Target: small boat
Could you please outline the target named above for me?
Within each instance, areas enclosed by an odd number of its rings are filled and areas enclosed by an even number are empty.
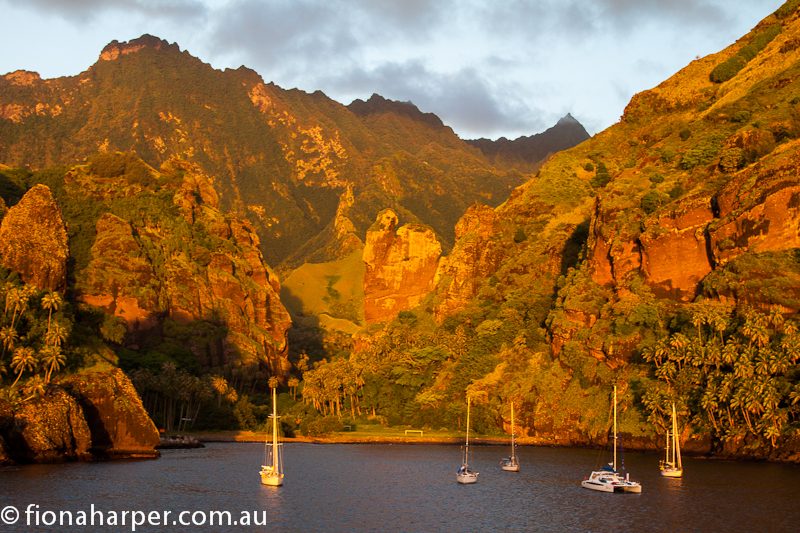
[[[589,476],[581,482],[581,486],[588,489],[605,492],[620,493],[641,493],[642,487],[640,483],[629,480],[629,473],[623,477],[617,470],[617,412],[616,408],[617,398],[616,384],[613,390],[613,461],[599,470],[591,472]]]
[[[665,459],[660,462],[660,467],[661,475],[665,477],[676,478],[682,477],[683,473],[678,432],[677,427],[676,410],[674,402],[672,405],[672,429],[667,431],[666,438]]]
[[[519,472],[520,467],[516,453],[515,431],[514,414],[514,405],[511,401],[511,457],[503,458],[500,463],[502,470],[513,472]]]
[[[277,398],[276,387],[272,387],[272,392],[273,414],[269,416],[272,420],[272,442],[270,443],[268,437],[265,441],[265,464],[261,465],[260,475],[262,484],[272,486],[282,486],[284,478],[283,465],[282,443],[278,443],[278,434],[277,423],[279,417],[277,415]]]
[[[479,473],[471,470],[468,463],[469,459],[469,440],[470,406],[470,400],[468,396],[467,401],[467,405],[466,440],[465,442],[463,459],[462,464],[457,471],[457,482],[461,484],[469,484],[476,483],[478,478]]]

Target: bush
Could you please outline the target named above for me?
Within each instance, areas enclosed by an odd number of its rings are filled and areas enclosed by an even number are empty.
[[[519,243],[523,242],[527,240],[527,236],[523,228],[517,228],[517,229],[514,235],[513,239],[515,243]]]
[[[745,59],[739,55],[735,55],[714,68],[710,74],[710,80],[714,83],[723,83],[733,78],[747,63]]]
[[[723,150],[720,156],[719,168],[725,172],[733,172],[743,167],[745,161],[744,152],[741,148],[735,147],[730,147]]]
[[[782,28],[780,24],[773,24],[755,35],[752,38],[746,45],[742,47],[736,55],[728,59],[714,68],[710,74],[710,80],[715,83],[722,83],[731,79],[751,60],[762,50],[780,33]]]
[[[684,141],[689,139],[692,135],[691,130],[687,129],[689,128],[683,128],[679,133],[679,135],[680,139]]]
[[[590,172],[595,170],[595,169],[594,165],[590,162],[587,162],[583,167],[585,171]]]
[[[590,182],[593,187],[597,188],[601,188],[608,184],[611,178],[609,173],[604,163],[600,162],[597,166],[595,175]]]
[[[659,207],[665,203],[665,199],[662,195],[655,191],[650,191],[642,197],[640,204],[641,204],[641,208],[645,213],[650,214],[657,210]]]
[[[300,429],[305,436],[320,436],[343,430],[343,425],[340,419],[336,416],[330,415],[331,416],[307,418],[302,421]]]

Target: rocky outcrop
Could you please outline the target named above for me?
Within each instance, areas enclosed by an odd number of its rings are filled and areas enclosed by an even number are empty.
[[[0,260],[5,267],[18,273],[25,282],[33,285],[40,289],[63,291],[66,286],[67,259],[69,254],[66,230],[60,210],[47,186],[39,184],[31,188],[18,203],[9,209],[0,225]]]
[[[400,311],[413,308],[421,302],[422,298],[431,292],[441,252],[441,246],[432,229],[418,224],[407,224],[398,228],[398,217],[392,210],[387,209],[378,214],[376,221],[367,233],[362,257],[366,267],[364,282],[364,305],[366,321],[372,323],[390,320]]]
[[[708,254],[707,235],[707,225],[714,219],[710,198],[703,197],[684,201],[673,209],[645,222],[645,228],[639,239],[641,247],[641,270],[644,277],[657,296],[682,301],[691,301],[696,295],[700,282],[712,269],[711,259]]]
[[[790,152],[777,156],[777,160],[766,169],[757,165],[741,173],[723,187],[715,199],[720,220],[710,227],[711,249],[716,263],[722,265],[746,252],[760,252],[777,251],[800,247],[800,167],[800,154],[795,150]]]
[[[0,403],[0,463],[56,462],[82,460],[157,457],[155,447],[160,442],[157,429],[147,414],[131,382],[121,370],[114,369],[107,372],[93,372],[66,377],[59,385],[51,385],[43,396],[23,403],[15,407],[7,403]]]
[[[503,250],[496,240],[498,219],[496,212],[490,207],[480,204],[475,204],[469,208],[459,221],[455,229],[456,243],[450,254],[442,260],[437,272],[437,291],[434,310],[435,316],[438,322],[464,308],[475,295],[485,279],[495,272],[503,256]]]
[[[126,345],[135,349],[151,335],[160,333],[161,326],[167,318],[183,325],[194,323],[209,323],[224,327],[223,338],[185,334],[187,346],[204,366],[222,365],[234,361],[250,365],[266,361],[274,374],[284,374],[288,369],[286,333],[292,322],[279,297],[280,285],[277,277],[265,263],[260,250],[259,238],[250,223],[220,211],[219,198],[211,179],[189,163],[172,160],[166,171],[182,175],[182,180],[171,200],[184,220],[162,223],[155,221],[135,225],[115,215],[106,212],[98,221],[89,264],[78,279],[78,298],[124,321],[127,326]],[[182,235],[178,241],[175,231]]]
[[[623,222],[623,218],[631,216],[638,218],[638,214],[605,209],[602,199],[598,197],[595,202],[595,210],[590,222],[590,234],[588,245],[589,271],[594,282],[600,285],[607,286],[619,284],[631,274],[639,271],[641,267],[641,254],[636,234],[631,234],[624,229],[632,225]]]
[[[707,227],[714,219],[710,197],[700,197],[687,200],[669,210],[660,211],[648,218],[642,218],[639,211],[605,209],[600,198],[596,201],[595,212],[591,221],[588,249],[588,267],[593,282],[606,287],[622,287],[633,275],[641,275],[657,296],[685,302],[690,301],[696,296],[700,282],[712,269],[712,261],[708,254]]]
[[[65,460],[86,460],[91,459],[92,436],[82,408],[74,398],[62,389],[55,388],[48,391],[44,396],[23,404],[13,415],[13,422],[4,435],[8,446],[8,454],[16,462],[59,462]]]
[[[102,308],[125,321],[131,331],[152,328],[156,323],[158,307],[157,283],[151,264],[143,252],[139,243],[134,237],[132,228],[128,222],[110,213],[106,213],[97,221],[95,242],[91,251],[91,260],[80,281],[81,293],[81,300],[91,305]]]
[[[91,451],[94,457],[106,458],[127,457],[153,457],[157,455],[155,448],[159,443],[159,435],[157,429],[144,408],[140,399],[129,378],[119,368],[106,373],[94,373],[74,375],[65,380],[63,385],[81,406],[91,434]]]

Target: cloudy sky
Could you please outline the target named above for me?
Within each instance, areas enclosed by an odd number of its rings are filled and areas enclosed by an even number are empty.
[[[147,33],[166,39],[217,68],[248,66],[284,88],[296,87],[310,92],[319,89],[343,104],[376,92],[391,99],[415,102],[422,110],[436,113],[462,137],[514,137],[544,130],[569,111],[593,134],[615,123],[632,95],[657,84],[695,58],[723,49],[780,6],[781,0],[93,0],[0,0],[4,24],[0,37],[0,74],[20,69],[37,71],[45,78],[78,74],[95,62],[102,48],[111,40],[126,41]]]

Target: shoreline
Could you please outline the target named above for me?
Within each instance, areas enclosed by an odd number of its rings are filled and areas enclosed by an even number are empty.
[[[461,445],[463,441],[462,437],[436,436],[384,436],[347,435],[339,433],[334,435],[313,437],[303,436],[281,438],[282,442],[291,443],[327,444],[426,445]],[[264,443],[267,436],[266,432],[243,431],[221,431],[219,432],[188,432],[184,434],[192,437],[203,443]],[[722,461],[762,462],[780,464],[800,464],[800,454],[791,454],[787,457],[762,457],[750,455],[718,454],[699,451],[687,451],[685,456],[703,460]],[[573,448],[593,450],[604,449],[608,446],[604,443],[554,442],[543,439],[517,438],[517,445],[523,447],[562,448]],[[470,444],[478,446],[509,446],[509,437],[470,437]],[[650,447],[626,447],[630,451],[662,454],[663,450]]]

